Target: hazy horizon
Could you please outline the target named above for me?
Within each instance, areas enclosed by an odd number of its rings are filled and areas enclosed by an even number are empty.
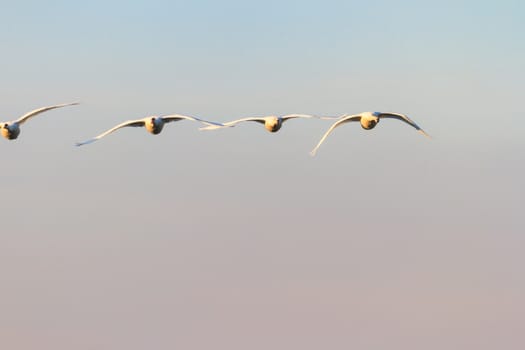
[[[80,105],[49,111],[24,124],[18,141],[0,140],[3,155],[0,240],[0,348],[11,349],[230,349],[351,349],[495,349],[522,349],[525,345],[524,226],[520,215],[524,205],[524,125],[521,96],[525,86],[523,4],[515,1],[487,4],[445,1],[438,4],[376,1],[367,3],[297,1],[250,3],[237,1],[188,3],[176,1],[85,3],[27,1],[5,5],[0,14],[0,38],[2,75],[0,121],[12,120],[37,107],[79,101]],[[186,121],[168,124],[156,137],[141,128],[125,128],[95,143],[78,148],[73,145],[126,120],[176,113],[222,122],[249,116],[297,113],[336,115],[367,111],[404,112],[433,137],[429,140],[398,120],[384,120],[370,132],[351,122],[336,129],[313,158],[309,154],[332,122],[325,120],[290,120],[273,135],[256,123],[245,123],[229,129],[201,132],[197,123]]]

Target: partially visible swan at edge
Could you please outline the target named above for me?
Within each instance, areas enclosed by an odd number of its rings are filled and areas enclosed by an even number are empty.
[[[355,121],[359,121],[363,129],[368,130],[372,129],[378,124],[381,119],[386,118],[396,119],[404,122],[414,127],[417,131],[426,136],[431,137],[423,130],[413,121],[405,115],[396,113],[368,112],[364,112],[359,114],[353,115],[343,115],[328,129],[314,149],[309,153],[313,156],[316,154],[317,150],[332,131],[337,127],[345,123]]]
[[[83,142],[76,143],[76,146],[81,146],[87,144],[92,143],[113,132],[121,128],[126,127],[145,127],[147,131],[155,135],[159,134],[163,130],[164,124],[176,121],[185,120],[197,121],[210,126],[222,127],[224,124],[204,120],[197,118],[183,115],[173,114],[174,115],[156,116],[149,116],[142,119],[134,120],[130,120],[122,123],[112,128],[93,138]]]
[[[274,133],[278,131],[282,126],[284,122],[290,119],[297,118],[310,118],[315,117],[311,115],[299,114],[290,114],[283,116],[274,116],[256,117],[252,117],[244,118],[224,123],[222,126],[216,126],[214,125],[201,128],[199,130],[210,130],[219,129],[225,127],[232,127],[239,123],[247,121],[252,121],[257,122],[263,124],[267,131]]]
[[[0,127],[1,133],[3,137],[9,140],[16,140],[20,133],[20,126],[28,120],[33,117],[39,114],[50,110],[67,106],[76,105],[78,104],[78,102],[72,103],[62,104],[45,107],[40,108],[29,112],[24,115],[18,119],[14,121],[0,123]]]

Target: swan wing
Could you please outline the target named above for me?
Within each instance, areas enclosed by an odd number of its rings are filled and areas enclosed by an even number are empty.
[[[323,136],[319,142],[311,152],[310,151],[311,156],[315,156],[316,153],[318,149],[331,132],[337,127],[345,123],[354,121],[358,121],[362,118],[361,117],[360,115],[350,115],[346,116],[343,116],[330,127]]]
[[[139,120],[132,120],[124,122],[108,130],[93,138],[83,142],[76,143],[76,146],[81,146],[83,145],[92,143],[117,130],[124,127],[142,127],[145,125],[145,121],[146,120],[143,119]]]
[[[32,117],[44,112],[50,110],[67,106],[76,105],[80,104],[78,102],[74,102],[74,103],[61,104],[39,108],[29,112],[20,117],[15,123],[22,124]]]
[[[281,117],[281,118],[283,122],[290,119],[299,118],[314,118],[315,116],[304,114],[288,114],[290,115],[285,115]]]
[[[212,125],[198,129],[201,130],[213,130],[226,127],[234,127],[236,124],[247,121],[252,121],[264,124],[266,120],[265,117],[246,117],[248,118],[243,118],[224,123],[223,123],[219,125]]]
[[[223,127],[224,125],[220,123],[201,119],[199,118],[188,116],[176,114],[172,114],[174,115],[169,115],[163,116],[161,117],[164,122],[167,123],[176,121],[185,120],[197,121],[207,125],[207,126],[212,127]]]
[[[430,136],[413,121],[407,116],[402,114],[394,113],[380,113],[378,118],[387,118],[396,119],[404,122],[410,125],[416,129],[419,132],[425,136],[429,137],[430,139]]]

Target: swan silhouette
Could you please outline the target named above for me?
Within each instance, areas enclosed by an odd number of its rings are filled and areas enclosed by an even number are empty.
[[[9,140],[16,140],[20,133],[20,126],[33,117],[39,114],[50,110],[67,106],[76,105],[79,103],[77,102],[73,103],[62,104],[44,107],[28,112],[18,119],[14,121],[0,123],[0,130],[3,137]]]
[[[359,114],[353,115],[343,115],[328,129],[314,149],[309,153],[314,156],[321,145],[333,130],[337,127],[345,123],[355,121],[359,121],[363,129],[368,130],[372,129],[378,124],[381,119],[385,118],[396,119],[404,122],[415,128],[419,132],[426,136],[431,137],[413,121],[405,115],[396,113],[368,112],[364,112]]]
[[[213,125],[201,128],[199,130],[211,130],[218,129],[226,127],[232,127],[239,123],[248,121],[252,121],[257,122],[264,125],[265,129],[270,132],[274,133],[281,129],[283,123],[288,120],[296,118],[311,118],[315,116],[303,114],[290,114],[283,116],[274,116],[256,117],[252,117],[244,118],[224,123],[220,126]]]
[[[147,131],[155,135],[159,134],[162,130],[165,124],[168,123],[183,120],[187,120],[196,121],[200,122],[209,126],[222,127],[224,124],[204,120],[197,118],[183,115],[173,114],[174,115],[156,116],[149,116],[142,119],[134,120],[130,120],[122,123],[112,128],[93,138],[83,142],[76,143],[76,146],[80,146],[92,143],[108,135],[121,128],[126,127],[145,127]]]

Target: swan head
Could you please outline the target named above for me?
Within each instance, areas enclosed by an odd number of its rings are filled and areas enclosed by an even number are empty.
[[[162,130],[164,125],[164,123],[161,117],[153,116],[151,116],[146,118],[145,128],[151,133],[155,135],[159,134]]]
[[[278,131],[281,128],[282,124],[282,118],[274,116],[269,116],[271,117],[267,117],[265,121],[265,127],[268,131],[273,133]]]
[[[156,119],[158,119],[154,116],[151,116],[149,119],[149,123],[151,123],[151,125],[155,125],[157,123]]]
[[[379,119],[368,119],[370,120],[361,119],[361,123],[360,123],[363,129],[368,130],[372,129],[379,123]]]
[[[380,120],[379,116],[380,112],[366,112],[361,115],[360,123],[363,129],[368,130],[372,129],[378,124]]]

